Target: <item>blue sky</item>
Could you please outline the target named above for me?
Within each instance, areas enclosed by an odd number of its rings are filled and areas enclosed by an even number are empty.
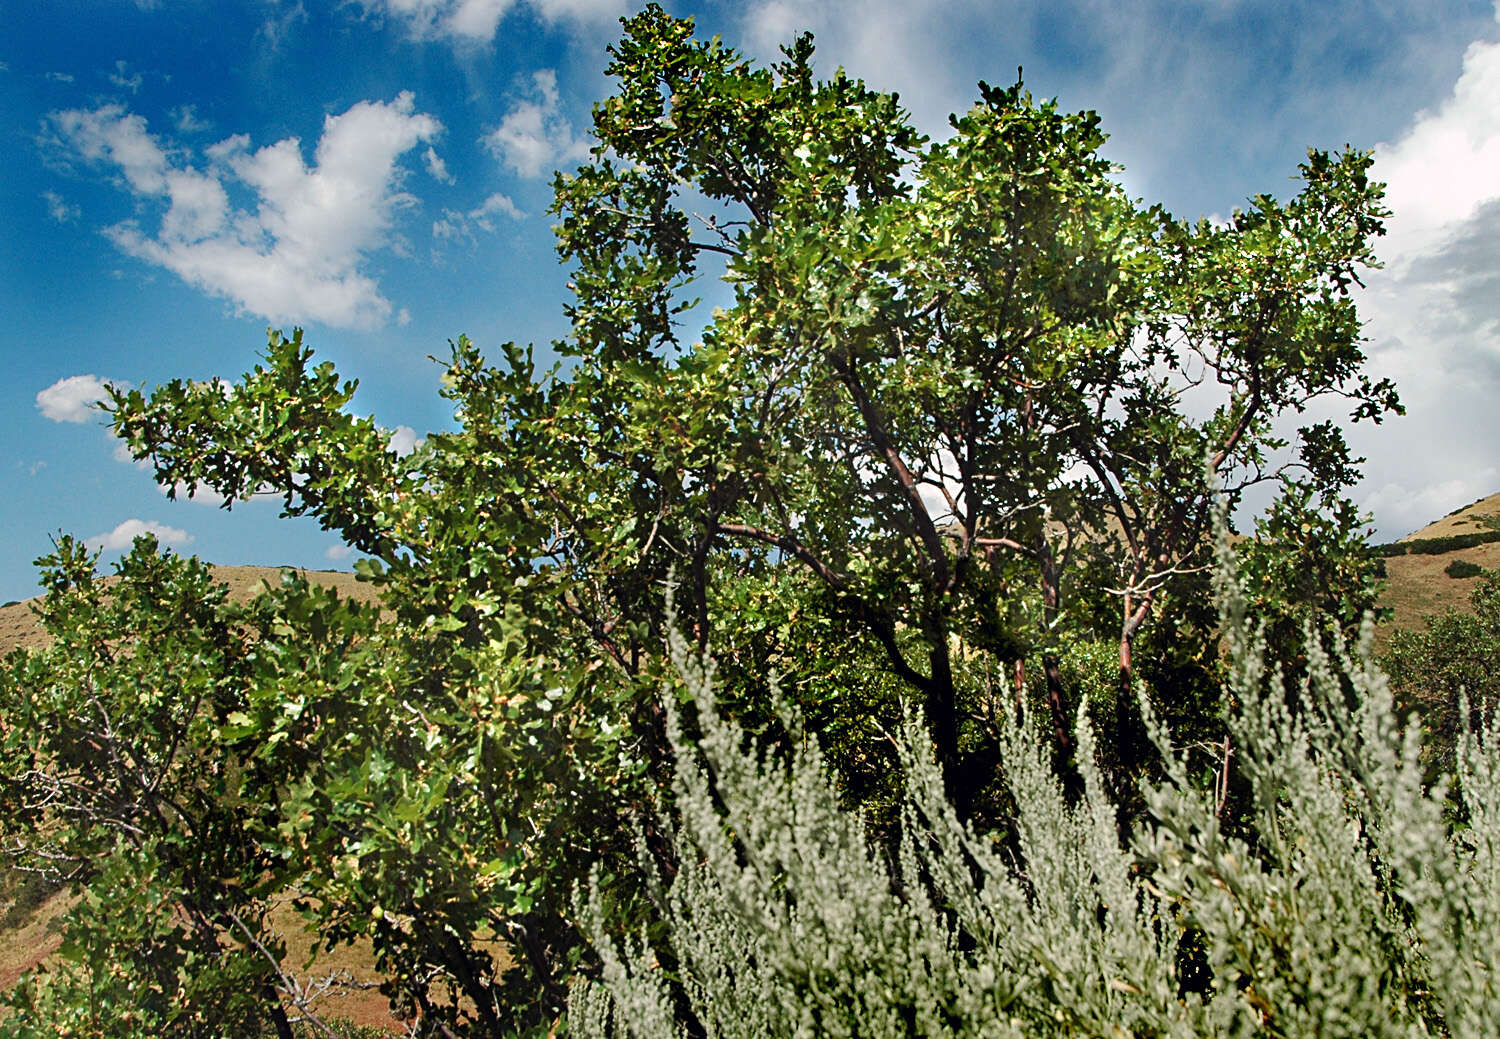
[[[252,501],[228,513],[204,501],[168,501],[141,468],[122,460],[89,403],[105,380],[150,386],[174,377],[234,377],[255,363],[268,327],[304,326],[309,343],[362,385],[355,406],[409,439],[449,424],[433,362],[461,332],[491,350],[506,340],[546,342],[563,334],[564,270],[556,264],[548,215],[550,170],[576,163],[586,149],[589,105],[608,91],[604,52],[628,6],[611,0],[0,0],[0,200],[0,353],[10,374],[0,391],[8,435],[0,460],[0,602],[34,593],[33,561],[61,529],[114,552],[142,528],[215,562],[348,567],[347,553],[312,521],[280,521],[276,501]],[[1023,65],[1029,87],[1070,107],[1098,109],[1128,190],[1184,216],[1223,215],[1259,191],[1285,196],[1307,145],[1373,147],[1396,214],[1380,250],[1387,263],[1361,298],[1374,373],[1396,377],[1411,414],[1350,438],[1370,462],[1355,496],[1389,538],[1500,488],[1500,26],[1492,3],[1373,0],[1357,3],[884,0],[751,0],[667,7],[763,59],[803,28],[816,33],[822,70],[842,65],[880,89],[896,89],[926,133],[942,135],[948,114],[971,104],[978,79],[1007,83]]]

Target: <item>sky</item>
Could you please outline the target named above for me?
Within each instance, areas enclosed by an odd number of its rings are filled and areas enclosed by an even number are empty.
[[[35,561],[61,531],[88,539],[110,562],[141,531],[216,563],[349,568],[349,551],[312,519],[281,520],[279,500],[253,500],[225,512],[210,496],[172,501],[121,451],[94,407],[106,384],[151,387],[174,378],[236,377],[257,363],[269,328],[304,327],[307,343],[361,386],[353,404],[408,443],[453,423],[439,394],[440,358],[461,333],[495,354],[503,341],[547,343],[564,336],[565,271],[553,252],[550,175],[587,157],[590,106],[611,90],[603,69],[627,5],[616,0],[0,0],[0,205],[0,361],[0,410],[8,436],[0,451],[0,602],[36,593]],[[842,66],[880,90],[896,90],[924,133],[945,137],[949,115],[974,103],[977,81],[1012,83],[1019,66],[1032,93],[1099,113],[1126,190],[1181,217],[1224,217],[1257,193],[1289,197],[1306,147],[1373,149],[1394,215],[1361,299],[1371,374],[1396,379],[1408,416],[1349,431],[1366,476],[1352,494],[1384,541],[1500,489],[1500,11],[1468,0],[1245,0],[748,0],[665,4],[753,58],[767,60],[803,29],[814,32],[820,73]]]

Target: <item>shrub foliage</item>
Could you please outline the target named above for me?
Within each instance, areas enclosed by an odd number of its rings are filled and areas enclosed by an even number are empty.
[[[1456,745],[1465,726],[1477,727],[1484,712],[1491,711],[1500,700],[1500,570],[1479,570],[1480,579],[1470,591],[1470,612],[1451,609],[1426,619],[1425,630],[1394,632],[1384,663],[1402,704],[1418,711],[1429,736],[1426,751],[1436,766],[1451,767]]]
[[[1483,572],[1483,567],[1476,563],[1465,560],[1453,560],[1444,569],[1444,573],[1451,578],[1458,579],[1463,579],[1480,576]]]
[[[1500,1025],[1500,783],[1500,720],[1458,739],[1453,769],[1434,787],[1424,781],[1418,729],[1399,722],[1386,678],[1371,658],[1368,635],[1354,653],[1329,655],[1312,638],[1295,711],[1238,587],[1225,580],[1228,730],[1250,798],[1247,837],[1225,824],[1222,799],[1193,781],[1191,766],[1140,700],[1168,778],[1145,791],[1148,813],[1122,843],[1119,815],[1090,759],[1095,749],[1086,705],[1076,719],[1084,793],[1069,799],[1050,763],[1047,737],[1025,714],[1002,719],[1002,773],[1016,809],[1007,834],[979,834],[955,815],[923,733],[910,719],[897,738],[905,771],[900,848],[889,858],[873,847],[859,816],[841,805],[815,738],[802,738],[787,753],[767,753],[717,710],[711,665],[678,637],[671,655],[696,711],[701,738],[687,738],[670,694],[675,804],[669,815],[677,866],[671,876],[646,874],[660,929],[618,939],[597,888],[583,898],[583,915],[603,964],[597,981],[577,983],[570,1002],[573,1034],[592,1036],[1349,1036],[1489,1036]]]

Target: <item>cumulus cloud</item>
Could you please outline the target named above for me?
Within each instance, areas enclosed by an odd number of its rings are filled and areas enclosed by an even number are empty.
[[[1403,268],[1416,257],[1441,249],[1454,232],[1461,232],[1487,202],[1500,198],[1500,78],[1500,43],[1477,41],[1466,50],[1461,74],[1450,96],[1434,111],[1421,113],[1404,138],[1378,148],[1376,174],[1388,182],[1387,201],[1393,213],[1383,251],[1394,267]]]
[[[92,551],[113,551],[129,549],[136,538],[148,534],[154,535],[163,546],[180,547],[193,543],[193,537],[184,530],[159,523],[132,518],[124,521],[110,531],[85,539],[86,546]]]
[[[467,214],[483,231],[490,232],[494,230],[491,219],[496,216],[503,216],[513,219],[522,219],[525,215],[507,195],[495,193],[487,197],[481,204]]]
[[[103,162],[118,166],[133,193],[144,195],[159,194],[164,188],[168,158],[155,138],[147,132],[145,118],[128,112],[120,105],[109,103],[91,111],[71,110],[53,113],[51,119],[54,126],[80,157],[92,162]]]
[[[1499,488],[1494,447],[1500,436],[1500,264],[1500,44],[1479,41],[1467,48],[1459,77],[1443,103],[1418,115],[1403,136],[1376,149],[1375,176],[1388,182],[1389,234],[1376,244],[1387,268],[1371,275],[1359,300],[1375,370],[1396,380],[1409,414],[1380,428],[1355,430],[1350,442],[1369,459],[1362,505],[1373,512],[1382,535],[1399,536]]]
[[[92,374],[69,376],[59,380],[36,394],[36,403],[39,411],[47,418],[56,422],[84,423],[99,418],[100,414],[96,405],[107,397],[107,389],[114,384],[113,380],[102,379]]]
[[[440,240],[468,239],[471,243],[474,238],[474,227],[489,234],[495,231],[494,217],[502,216],[515,220],[523,219],[525,215],[507,195],[495,193],[489,196],[478,206],[466,212],[452,209],[445,209],[441,218],[433,223],[432,230],[433,237]]]
[[[512,6],[512,0],[366,0],[362,5],[367,12],[390,17],[405,24],[409,34],[418,39],[446,37],[465,42],[487,42],[493,38],[500,21]]]
[[[1486,466],[1469,473],[1423,486],[1410,487],[1399,483],[1387,483],[1367,490],[1361,506],[1384,520],[1387,535],[1392,539],[1414,531],[1449,513],[1456,508],[1489,496],[1500,486],[1500,473],[1492,466]]]
[[[532,0],[531,6],[547,21],[570,19],[575,21],[610,24],[637,5],[628,4],[623,0]]]
[[[921,131],[939,137],[947,137],[947,118],[952,112],[965,110],[977,97],[974,81],[959,69],[973,68],[973,64],[949,60],[952,53],[980,39],[987,41],[1025,32],[1034,0],[998,5],[957,0],[949,17],[935,17],[932,7],[899,0],[754,0],[738,6],[739,35],[747,52],[767,62],[780,59],[780,48],[807,30],[815,35],[818,69],[826,74],[843,65],[853,76],[865,78],[874,89],[898,91],[902,104],[911,109],[913,120]],[[1014,71],[1014,61],[998,67],[997,77]]]
[[[148,470],[151,466],[150,460],[146,458],[135,460],[127,444],[122,440],[116,442],[112,450],[112,456],[115,461],[125,464],[131,464],[142,470]]]
[[[550,172],[562,164],[579,162],[587,157],[590,145],[587,138],[576,136],[571,125],[561,112],[555,70],[543,69],[534,74],[529,96],[514,105],[496,128],[487,133],[480,141],[488,151],[523,177],[536,177]]]
[[[324,555],[328,560],[337,562],[345,560],[353,554],[354,548],[344,544],[331,545],[325,550]]]
[[[202,133],[212,128],[212,122],[199,118],[195,105],[185,104],[172,109],[169,114],[176,128],[180,133],[189,134]]]
[[[399,190],[402,156],[442,132],[437,119],[416,111],[412,95],[405,91],[392,102],[362,101],[341,114],[326,117],[311,167],[306,163],[299,139],[290,138],[256,149],[245,134],[230,136],[205,150],[206,168],[198,168],[149,132],[145,119],[119,105],[52,113],[51,120],[61,139],[85,160],[116,167],[133,196],[167,206],[154,230],[133,220],[106,228],[106,235],[128,254],[166,269],[205,292],[231,300],[239,310],[281,323],[313,320],[340,327],[370,328],[385,323],[395,310],[365,268],[369,254],[391,245],[396,212],[417,203],[414,197]],[[228,187],[237,183],[255,194],[254,208],[231,205]]]
[[[423,441],[412,427],[404,425],[399,425],[393,429],[387,431],[389,436],[389,447],[399,456],[403,457],[411,453]]]
[[[301,0],[283,5],[282,0],[267,0],[267,7],[272,8],[272,13],[262,24],[257,34],[266,41],[267,48],[273,52],[278,51],[297,23],[308,21],[308,14]]]

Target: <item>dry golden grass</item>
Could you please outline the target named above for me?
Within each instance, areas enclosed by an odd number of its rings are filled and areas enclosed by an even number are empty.
[[[1470,613],[1469,597],[1478,578],[1451,578],[1444,570],[1455,561],[1471,562],[1485,568],[1500,568],[1500,541],[1436,555],[1400,555],[1386,558],[1387,584],[1380,603],[1393,611],[1391,618],[1379,626],[1376,633],[1377,651],[1385,649],[1393,632],[1399,630],[1423,630],[1427,617],[1452,609]],[[1403,537],[1399,541],[1412,541],[1493,530],[1500,521],[1500,493],[1480,500]]]
[[[37,622],[33,609],[34,599],[0,606],[0,658],[16,647],[39,647],[46,643],[45,635]],[[215,580],[228,586],[231,598],[237,602],[247,602],[266,587],[280,583],[282,570],[278,568],[247,566],[212,566]],[[367,584],[358,582],[354,574],[336,571],[300,570],[301,574],[314,583],[336,590],[340,596],[372,602],[376,592]]]
[[[1445,568],[1458,559],[1487,568],[1500,568],[1500,543],[1492,543],[1438,555],[1409,555],[1389,557],[1387,561],[1388,584],[1380,603],[1394,611],[1393,618],[1381,627],[1393,630],[1421,630],[1426,616],[1440,613],[1450,608],[1465,612],[1470,610],[1469,596],[1478,578],[1455,579],[1445,574]]]
[[[34,906],[17,906],[16,901],[22,890],[21,878],[13,874],[0,881],[0,916],[7,926],[0,933],[0,990],[9,989],[26,972],[56,953],[61,941],[60,920],[72,903],[71,896],[58,893]]]

